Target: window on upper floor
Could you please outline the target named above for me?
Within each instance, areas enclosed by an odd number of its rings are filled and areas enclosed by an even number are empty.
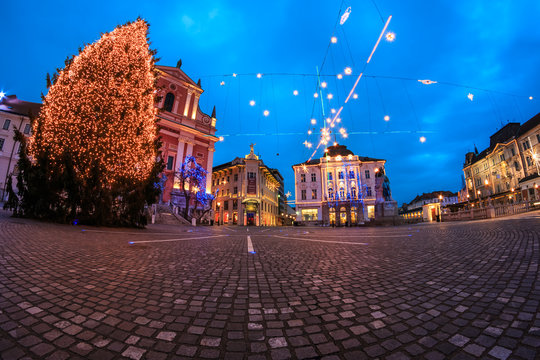
[[[170,93],[167,93],[165,97],[163,108],[163,110],[170,112],[172,112],[173,107],[175,99],[175,98],[174,94]]]
[[[167,161],[167,170],[173,170],[174,164],[174,156],[168,156]]]
[[[301,182],[306,182],[306,175],[305,174],[301,174],[300,176],[301,180]]]
[[[233,189],[233,194],[237,194],[238,192],[238,187],[235,186]]]
[[[9,128],[11,121],[10,119],[6,119],[4,123],[3,128],[5,130],[9,130]]]
[[[537,143],[540,143],[540,134],[536,134]]]
[[[523,150],[526,150],[530,148],[530,144],[528,140],[525,140],[522,144]]]
[[[521,168],[518,162],[516,161],[514,161],[514,166],[516,170],[517,171],[521,170]]]
[[[316,173],[312,173],[311,176],[311,180],[312,182],[316,182]]]
[[[510,156],[515,156],[515,150],[513,146],[512,145],[511,152],[512,155]]]
[[[234,174],[234,181],[237,182],[238,180],[238,174]]]
[[[225,201],[224,202],[224,210],[228,210],[229,208],[229,201],[227,200]]]
[[[4,138],[0,138],[0,151],[3,151],[3,147],[5,142],[5,139]]]
[[[365,170],[365,177],[366,179],[370,179],[370,171],[369,170]]]
[[[532,165],[532,159],[530,157],[526,157],[527,164],[530,168]]]
[[[339,190],[339,198],[341,199],[345,199],[345,190],[342,186]]]
[[[349,177],[353,179],[355,178],[355,173],[352,169],[350,172],[349,170]]]
[[[26,124],[23,132],[25,134],[29,134],[31,129],[31,125],[30,124]]]
[[[338,174],[338,179],[344,179],[344,174],[341,170]]]
[[[501,153],[499,159],[500,157],[500,161],[505,161],[505,158],[504,153]]]
[[[306,190],[301,190],[301,198],[302,200],[306,200]]]
[[[333,180],[333,176],[331,172],[328,172],[328,180]]]
[[[351,195],[353,199],[356,199],[357,195],[356,193],[356,189],[357,188],[353,187],[351,189]]]
[[[231,177],[227,176],[227,182],[230,182],[230,178]]]
[[[334,198],[334,193],[332,188],[329,188],[328,191],[328,195],[329,199],[333,200]]]
[[[372,196],[372,189],[371,187],[367,187],[366,192],[366,196]]]
[[[233,204],[232,207],[233,205],[233,210],[237,210],[238,206],[238,200],[233,200]]]
[[[312,189],[312,199],[317,199],[317,191],[316,189]]]

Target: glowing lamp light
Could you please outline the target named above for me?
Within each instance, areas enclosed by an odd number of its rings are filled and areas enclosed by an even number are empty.
[[[379,168],[375,168],[374,171],[376,173],[380,172],[379,171]]]
[[[326,88],[327,87],[327,83],[323,81],[321,84],[322,89],[323,88]]]
[[[357,99],[358,98],[358,94],[354,93],[356,94],[353,94],[353,99]]]
[[[222,136],[220,136],[219,139],[220,142],[224,141],[224,137]]]
[[[342,74],[338,74],[337,77],[338,79],[342,79],[343,77],[343,75]]]
[[[427,140],[426,139],[424,136],[421,136],[419,140],[420,140],[421,143],[423,143]]]
[[[251,105],[249,106],[253,106],[257,103],[253,100],[250,100],[249,104]]]
[[[315,121],[317,120],[313,118],[312,120],[311,118],[311,124],[314,125],[315,125],[317,121]]]
[[[352,73],[352,68],[348,67],[347,66],[344,70],[344,73],[347,75],[351,75]]]
[[[473,102],[474,95],[471,93],[470,92],[467,96],[471,102],[472,100]]]
[[[314,93],[313,97],[314,95],[314,98],[318,98],[319,94],[318,93]]]
[[[336,158],[336,160],[340,160],[342,158],[338,155]],[[333,145],[336,146],[339,144],[336,142],[334,142]]]
[[[264,110],[263,115],[265,116],[269,116],[269,112],[270,113],[268,110]]]
[[[485,179],[484,183],[486,184],[484,185],[488,185],[489,184],[488,179]]]
[[[390,42],[393,42],[395,39],[395,35],[396,37],[395,33],[391,32],[387,32],[385,36],[386,40]]]
[[[511,188],[511,192],[514,192],[516,190],[513,188]]]
[[[294,96],[297,96],[298,94],[298,90],[294,90],[293,93]]]
[[[384,118],[385,121],[389,121],[390,119],[389,115],[385,115]]]
[[[337,43],[337,37],[333,36],[331,38],[331,43],[335,43],[333,44]]]
[[[327,96],[327,99],[331,100],[333,98],[333,94],[329,93]]]
[[[257,76],[257,78],[262,78],[262,74],[260,73],[258,73]]]
[[[438,82],[436,81],[434,81],[427,79],[423,80],[418,80],[418,82],[422,82],[421,83],[426,85],[435,84]]]

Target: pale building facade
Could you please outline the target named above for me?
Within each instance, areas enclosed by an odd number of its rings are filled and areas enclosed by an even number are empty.
[[[19,99],[14,95],[10,95],[0,99],[0,190],[2,193],[2,199],[6,200],[7,193],[5,191],[6,184],[8,180],[9,175],[12,174],[19,158],[19,143],[14,141],[14,129],[17,129],[27,136],[31,136],[31,125],[30,116],[34,117],[38,115],[42,104],[23,101]],[[13,188],[16,192],[16,177],[13,177]]]
[[[382,186],[385,160],[356,156],[343,145],[335,145],[327,148],[323,157],[293,166],[295,177],[295,191],[297,222],[323,224],[328,225],[332,224],[344,226],[360,224],[375,218],[375,205],[384,201]]]
[[[255,153],[252,144],[250,153],[243,158],[236,158],[230,162],[214,167],[212,174],[212,193],[217,195],[213,203],[214,217],[214,222],[218,224],[266,226],[278,226],[279,210],[279,197],[281,176],[277,170],[267,167]]]
[[[183,196],[178,196],[180,190],[178,183],[174,178],[174,174],[188,155],[195,157],[197,162],[208,171],[206,188],[207,192],[211,191],[211,175],[213,163],[213,157],[215,149],[214,144],[220,139],[215,136],[216,124],[215,109],[210,117],[199,108],[199,100],[203,91],[200,82],[196,83],[190,78],[178,67],[161,66],[157,65],[160,76],[158,80],[158,95],[160,99],[157,107],[161,110],[158,115],[159,132],[162,143],[162,155],[165,165],[164,176],[164,188],[162,196],[162,203],[171,201],[175,204],[182,206]]]
[[[510,123],[506,125],[490,137],[490,146],[481,152],[473,152],[467,153],[463,170],[466,186],[465,201],[483,201],[487,200],[499,203],[511,202],[530,198],[535,199],[539,198],[538,193],[538,167],[534,157],[540,150],[540,113],[522,125],[518,123]]]

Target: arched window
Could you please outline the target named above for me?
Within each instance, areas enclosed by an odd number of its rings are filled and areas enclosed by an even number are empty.
[[[341,170],[338,174],[338,178],[340,179],[344,179],[344,174]]]
[[[171,112],[174,104],[175,96],[171,93],[167,93],[165,99],[163,107],[163,110]]]
[[[329,188],[328,191],[328,193],[329,199],[333,200],[334,199],[334,195],[333,188]]]
[[[351,195],[353,199],[356,199],[357,195],[356,194],[356,188],[354,187],[352,188],[351,189]]]
[[[340,199],[344,199],[345,197],[345,191],[343,187],[342,186],[339,190],[339,195]]]

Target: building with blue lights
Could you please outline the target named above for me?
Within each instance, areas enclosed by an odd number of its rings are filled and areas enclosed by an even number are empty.
[[[377,214],[376,205],[384,203],[383,190],[385,160],[366,157],[356,155],[344,145],[335,145],[327,148],[322,158],[299,164],[293,165],[295,176],[295,185],[296,213],[298,222],[325,225],[348,226],[361,224],[376,218]]]

